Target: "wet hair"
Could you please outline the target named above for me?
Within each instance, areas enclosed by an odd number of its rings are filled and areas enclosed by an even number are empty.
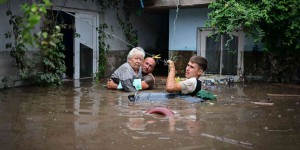
[[[204,72],[207,68],[207,61],[204,57],[198,56],[192,56],[189,61],[192,63],[196,63]]]
[[[143,59],[145,56],[145,51],[140,47],[135,47],[134,49],[133,47],[129,53],[128,52],[127,59],[133,58],[132,57],[138,53],[142,54]]]

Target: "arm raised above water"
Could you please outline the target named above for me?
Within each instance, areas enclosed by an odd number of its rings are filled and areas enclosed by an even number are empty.
[[[174,62],[170,60],[167,61],[169,65],[169,71],[166,83],[166,91],[171,93],[174,92],[180,92],[181,90],[181,85],[178,83],[176,83],[175,78],[176,71],[175,68]]]

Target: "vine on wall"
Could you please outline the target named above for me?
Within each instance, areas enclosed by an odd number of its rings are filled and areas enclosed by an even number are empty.
[[[137,30],[134,30],[132,23],[130,21],[130,11],[124,7],[123,9],[126,15],[125,16],[125,20],[121,18],[118,12],[119,8],[119,4],[122,3],[120,0],[109,0],[111,1],[98,0],[99,5],[100,5],[102,10],[112,9],[114,10],[118,20],[120,27],[122,30],[124,35],[127,40],[131,45],[127,45],[130,50],[133,46],[137,46],[138,44],[138,37]],[[109,27],[105,24],[101,24],[97,29],[97,30],[99,34],[98,40],[99,46],[99,62],[98,73],[96,74],[96,78],[99,79],[104,77],[106,64],[107,64],[107,53],[110,49],[110,45],[106,44],[106,42],[105,42],[107,38],[112,39],[111,35],[104,32],[104,30],[108,28]],[[113,32],[113,28],[111,25],[111,29]]]
[[[7,43],[6,48],[11,50],[11,56],[15,59],[17,69],[18,67],[21,79],[33,81],[41,85],[61,85],[61,76],[66,70],[64,59],[64,52],[63,54],[64,47],[62,43],[63,34],[60,31],[60,27],[55,25],[50,19],[45,17],[47,13],[47,8],[51,8],[52,4],[49,0],[43,0],[43,3],[38,4],[33,1],[32,6],[25,3],[21,6],[25,16],[14,15],[10,9],[7,10],[6,15],[10,17],[9,22],[14,31],[5,33],[5,37],[9,39],[13,38],[14,42]],[[118,13],[120,0],[114,0],[108,1],[98,0],[99,3],[102,9],[114,9],[118,20],[125,37],[126,37],[127,41],[134,46],[138,46],[138,36],[137,32],[130,21],[130,13],[124,8],[126,16],[123,20]],[[104,23],[97,28],[99,35],[98,39],[99,47],[99,65],[98,72],[96,75],[97,78],[103,78],[105,73],[105,67],[107,63],[107,53],[111,46],[105,42],[107,38],[112,39],[111,34],[106,34],[104,30],[109,27]],[[44,21],[40,32],[37,33],[33,32],[42,19]],[[31,49],[37,49],[41,51],[35,51]],[[127,46],[131,49],[131,45]]]
[[[61,85],[61,75],[65,72],[64,55],[62,51],[65,48],[62,44],[62,35],[64,35],[60,33],[60,27],[51,25],[44,17],[47,12],[46,9],[52,5],[49,0],[43,0],[43,4],[39,4],[33,3],[31,6],[26,3],[22,5],[22,9],[24,12],[24,16],[19,16],[13,15],[9,8],[6,14],[10,17],[9,24],[13,26],[13,32],[6,32],[5,37],[9,39],[14,37],[14,43],[7,43],[6,48],[11,50],[11,56],[15,58],[16,62],[16,66],[19,70],[20,75],[22,79],[27,80],[33,81],[41,85]],[[41,28],[41,31],[37,33],[33,32],[35,28],[40,22],[40,20],[44,20],[44,24]],[[41,51],[28,50],[29,46],[31,49],[36,48]]]
[[[133,45],[134,47],[138,45],[138,36],[137,29],[136,31],[133,27],[133,25],[130,21],[130,15],[131,14],[127,13],[128,15],[124,18],[126,19],[122,19],[118,13],[116,13],[119,24],[120,25],[124,35],[125,36],[127,40],[131,45],[126,45],[129,47],[127,48],[132,48]]]
[[[99,51],[98,69],[98,72],[96,74],[96,79],[104,78],[105,74],[105,67],[107,63],[107,52],[109,51],[110,47],[110,45],[105,43],[106,38],[112,39],[112,36],[108,34],[107,34],[103,31],[108,28],[107,24],[100,24],[100,25],[97,29],[99,36],[98,35]],[[112,26],[111,29],[112,31]]]

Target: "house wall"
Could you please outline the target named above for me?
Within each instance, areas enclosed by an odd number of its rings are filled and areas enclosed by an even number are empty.
[[[21,14],[20,7],[21,1],[15,1],[14,4],[8,5],[5,3],[0,4],[0,17],[2,21],[1,20],[0,33],[0,89],[5,86],[9,86],[8,87],[22,84],[22,83],[19,79],[19,75],[18,70],[15,66],[15,61],[10,55],[10,50],[6,49],[6,44],[9,43],[14,43],[13,36],[10,40],[5,37],[5,33],[8,33],[8,31],[12,32],[12,28],[9,24],[9,19],[10,19],[6,14],[6,13],[8,6],[9,6],[11,10],[12,10],[14,15],[19,15]],[[7,81],[3,81],[1,80],[6,80],[7,78]],[[26,2],[26,1],[27,0],[23,1]]]
[[[169,57],[175,57],[188,56],[192,54],[196,54],[197,46],[197,28],[201,27],[205,27],[205,23],[207,20],[207,16],[210,11],[208,8],[179,8],[179,10],[175,9],[171,9],[169,12],[169,48],[170,52],[169,53]],[[244,41],[243,50],[248,52],[244,57],[251,56],[257,56],[257,51],[262,51],[262,46],[259,42],[255,48],[254,40],[250,37],[246,36]],[[182,72],[185,70],[186,62],[181,60],[178,64],[178,75],[184,75]],[[250,63],[244,62],[248,65]],[[252,53],[253,50],[256,53]],[[248,58],[244,61],[249,60]],[[188,57],[185,58],[188,59]],[[176,17],[177,14],[177,19]]]
[[[12,32],[12,27],[9,23],[9,21],[10,17],[6,16],[6,12],[9,7],[13,14],[14,15],[18,15],[22,17],[23,13],[20,6],[26,3],[30,4],[33,1],[29,0],[11,0],[6,3],[0,4],[0,16],[2,20],[2,22],[0,28],[0,83],[0,88],[7,86],[9,87],[14,86],[18,86],[23,85],[28,83],[21,80],[20,77],[19,72],[17,67],[15,67],[15,62],[14,58],[10,56],[10,49],[6,49],[6,43],[14,43],[13,37],[10,39],[5,38],[4,34],[8,32]],[[94,1],[90,0],[85,1],[79,0],[66,1],[64,0],[56,0],[53,4],[53,8],[57,10],[62,10],[66,8],[68,9],[88,11],[98,11],[99,9],[99,5],[96,5]],[[37,51],[37,48],[27,47],[28,52],[29,51]],[[2,79],[7,79],[7,82],[1,82]],[[35,31],[37,32],[39,31],[39,27],[36,27]],[[32,52],[28,53],[26,54],[32,54],[30,53]]]
[[[121,3],[119,7],[122,9],[117,10],[113,8],[104,10],[101,10],[100,6],[97,1],[93,0],[81,1],[83,0],[71,0],[67,1],[63,0],[54,0],[54,9],[59,10],[65,11],[70,10],[78,12],[85,11],[90,11],[94,12],[99,13],[99,20],[100,24],[105,23],[110,27],[113,26],[113,31],[109,29],[106,29],[106,32],[114,37],[113,39],[107,39],[107,44],[109,44],[110,48],[108,52],[108,62],[106,67],[106,71],[105,75],[108,76],[123,63],[126,61],[127,54],[130,49],[127,45],[133,43],[127,43],[127,40],[124,36],[116,16],[116,10],[122,18],[124,14]],[[159,15],[143,13],[141,14],[136,13],[130,18],[133,23],[133,28],[137,30],[139,38],[139,46],[143,47],[146,51],[152,54],[155,49],[159,50],[164,48],[167,52],[167,46],[162,46],[158,48],[157,39],[161,38],[160,32],[162,33],[159,25],[165,25],[166,29],[168,26],[168,20],[164,20],[165,24],[161,22],[155,23],[155,20],[161,16]],[[6,15],[7,3],[2,3],[4,4],[0,4],[0,15],[2,22],[0,27],[0,89],[5,85],[1,81],[5,77],[12,79],[10,86],[16,86],[24,84],[20,79],[19,74],[17,68],[13,67],[15,65],[14,60],[10,55],[10,51],[5,48],[5,44],[9,42],[14,42],[13,40],[9,40],[4,37],[5,32],[12,31],[12,27],[9,24],[9,19]],[[28,3],[32,0],[10,0],[10,7],[14,14],[21,14],[20,8],[21,4]],[[166,37],[165,39],[167,44]]]
[[[180,77],[184,77],[185,73],[186,64],[187,64],[190,57],[196,54],[197,44],[196,38],[197,34],[197,28],[199,27],[203,27],[205,26],[205,22],[207,19],[207,15],[210,11],[209,9],[205,8],[192,8],[180,9],[179,7],[179,10],[175,9],[171,9],[169,12],[169,59],[174,60],[175,60],[175,63],[177,72],[176,76]],[[176,61],[177,59],[182,61]]]
[[[197,47],[196,46],[196,40],[197,28],[200,27],[205,27],[205,23],[207,20],[207,14],[211,11],[207,8],[187,8],[185,9],[178,9],[178,14],[176,10],[177,9],[171,9],[169,12],[169,50],[191,51],[196,51]],[[253,39],[251,37],[247,37],[245,38],[244,49],[246,51],[252,51],[255,44]],[[258,47],[259,52],[260,51],[262,50],[262,45],[257,43]],[[177,18],[175,21],[176,15],[177,14]]]
[[[169,50],[193,51],[196,51],[196,38],[197,28],[199,27],[203,27],[205,26],[205,22],[207,19],[207,13],[210,13],[209,9],[205,8],[191,8],[187,9],[179,9],[178,12],[174,9],[170,10],[169,15]],[[175,21],[176,15],[177,14],[177,18]]]

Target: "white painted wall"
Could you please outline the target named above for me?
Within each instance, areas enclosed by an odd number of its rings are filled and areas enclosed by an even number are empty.
[[[170,10],[169,15],[169,50],[189,50],[196,51],[196,41],[197,27],[204,27],[205,23],[207,19],[207,13],[210,13],[209,9],[205,8],[199,8],[181,9],[179,8],[176,21],[175,20],[177,11],[174,9]],[[175,21],[175,25],[174,27],[174,23]]]

